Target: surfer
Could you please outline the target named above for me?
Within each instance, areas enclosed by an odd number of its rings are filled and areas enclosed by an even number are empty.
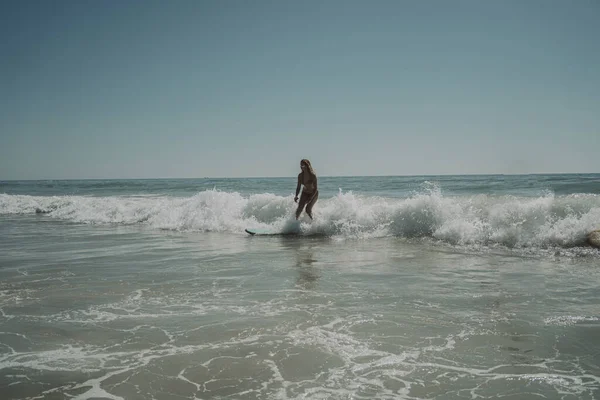
[[[298,202],[298,196],[301,186],[303,186],[302,192],[296,213],[296,218],[297,220],[306,205],[306,212],[312,220],[312,209],[318,198],[317,177],[311,165],[310,161],[306,159],[301,159],[300,166],[302,171],[298,176],[297,186],[294,201]]]

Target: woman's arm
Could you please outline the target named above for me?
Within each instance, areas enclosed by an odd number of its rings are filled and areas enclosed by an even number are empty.
[[[300,191],[301,185],[301,180],[302,174],[301,172],[298,176],[296,192],[294,200],[296,203],[298,200],[298,195]]]
[[[318,176],[314,175],[313,188],[314,188],[313,193],[309,202],[310,203],[317,194],[318,192],[318,188],[317,177]]]

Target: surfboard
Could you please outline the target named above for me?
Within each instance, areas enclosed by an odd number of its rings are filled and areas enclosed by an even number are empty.
[[[276,235],[281,233],[279,233],[268,229],[254,228],[248,228],[244,231],[251,235]]]
[[[283,226],[276,227],[256,228],[246,228],[245,232],[253,236],[258,235],[264,236],[287,235],[297,235],[301,234],[301,225],[300,221],[294,220],[289,220],[283,224]]]
[[[269,236],[290,235],[298,235],[299,233],[300,232],[292,231],[282,232],[269,229],[253,228],[246,228],[245,232],[253,236],[257,235],[264,236]]]

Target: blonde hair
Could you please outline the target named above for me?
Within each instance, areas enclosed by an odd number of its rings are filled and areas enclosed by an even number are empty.
[[[306,165],[311,176],[316,176],[316,174],[312,167],[312,166],[309,160],[307,159],[302,159],[301,162],[301,164],[305,164]]]

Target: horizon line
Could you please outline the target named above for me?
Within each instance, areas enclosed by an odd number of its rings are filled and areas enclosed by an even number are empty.
[[[23,179],[0,179],[0,182],[18,182],[27,181],[31,182],[42,181],[82,181],[105,180],[165,180],[169,179],[176,180],[218,179],[274,179],[295,178],[293,174],[289,176],[254,176],[234,177],[216,176],[194,177],[169,177],[137,178],[133,177],[127,178],[49,178]],[[449,173],[437,174],[425,174],[373,175],[321,175],[320,178],[354,178],[385,177],[422,177],[445,176],[521,176],[544,175],[589,175],[600,174],[600,172],[569,172],[565,173],[555,172],[537,172],[535,173],[469,173],[453,174]]]

